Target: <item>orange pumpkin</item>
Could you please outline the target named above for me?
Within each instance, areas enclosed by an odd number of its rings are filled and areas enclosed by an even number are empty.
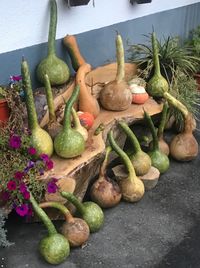
[[[144,87],[140,86],[136,84],[131,84],[130,87],[132,95],[132,103],[139,104],[143,104],[148,100],[149,96]]]

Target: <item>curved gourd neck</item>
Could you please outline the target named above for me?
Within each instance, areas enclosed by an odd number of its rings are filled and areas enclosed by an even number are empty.
[[[84,206],[72,193],[68,192],[61,192],[61,196],[65,198],[75,206],[82,216],[85,212],[85,210]]]
[[[159,58],[158,43],[155,32],[153,32],[152,35],[152,41],[153,55],[154,69],[155,67],[154,74],[157,75],[161,75],[160,68]]]
[[[119,122],[120,127],[122,128],[130,140],[134,148],[135,153],[137,153],[141,151],[142,151],[141,148],[141,147],[135,135],[125,122]]]
[[[71,126],[71,115],[72,107],[77,98],[79,94],[80,88],[78,85],[76,85],[70,98],[67,102],[65,107],[64,116],[64,121],[63,130],[66,131],[70,129],[72,129]]]
[[[165,103],[164,103],[162,112],[161,119],[158,129],[158,133],[157,135],[159,139],[163,137],[164,130],[166,122],[168,110],[168,104],[166,100]]]
[[[153,140],[153,151],[159,150],[158,138],[157,135],[156,130],[151,117],[146,111],[144,111],[144,115],[149,127],[152,134]]]
[[[108,161],[109,156],[112,150],[112,147],[111,146],[107,146],[106,149],[105,157],[102,164],[100,168],[100,175],[99,173],[100,177],[104,177],[106,172],[106,169]]]
[[[56,54],[55,53],[55,41],[56,35],[57,19],[57,5],[55,0],[50,0],[50,22],[49,26],[48,43],[48,55]]]
[[[48,208],[50,207],[55,208],[61,211],[64,215],[67,222],[74,222],[74,218],[73,217],[67,208],[68,207],[66,207],[62,204],[58,202],[43,202],[45,203],[41,203],[38,205],[42,208]]]
[[[125,68],[124,64],[125,66],[124,53],[123,42],[121,37],[122,36],[117,33],[116,42],[116,49],[117,65],[117,72],[116,79],[117,83],[119,83],[124,80],[125,74]]]
[[[57,232],[55,228],[55,227],[52,222],[42,208],[40,208],[38,204],[31,193],[30,192],[30,197],[29,201],[30,201],[35,212],[40,219],[41,219],[48,231],[49,235],[57,234]]]
[[[56,122],[56,117],[54,107],[53,97],[52,90],[49,78],[47,74],[45,74],[44,79],[45,86],[45,90],[47,101],[48,108],[49,112],[49,122]]]
[[[38,127],[39,127],[36,110],[35,107],[33,93],[32,88],[30,75],[29,68],[28,64],[26,60],[22,59],[21,67],[21,71],[23,87],[25,94],[25,101],[27,110],[28,118],[28,125],[30,130],[32,131]]]
[[[113,137],[113,133],[111,130],[108,134],[108,136],[109,142],[113,150],[119,155],[123,162],[129,174],[127,179],[129,179],[134,182],[135,179],[137,178],[136,175],[134,168],[129,158],[125,152],[118,146]]]

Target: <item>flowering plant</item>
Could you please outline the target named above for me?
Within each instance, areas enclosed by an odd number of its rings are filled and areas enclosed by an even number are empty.
[[[45,154],[37,155],[36,149],[30,146],[30,134],[26,129],[22,135],[22,136],[12,133],[11,133],[7,142],[1,135],[0,142],[0,146],[1,150],[0,155],[1,163],[0,163],[1,189],[1,200],[7,204],[10,208],[15,210],[20,216],[32,215],[32,211],[31,207],[29,203],[30,193],[31,192],[38,202],[42,200],[44,192],[47,191],[50,193],[55,193],[58,188],[56,184],[57,178],[52,178],[46,185],[39,180],[40,176],[44,174],[44,172],[53,169],[53,163],[51,159]]]

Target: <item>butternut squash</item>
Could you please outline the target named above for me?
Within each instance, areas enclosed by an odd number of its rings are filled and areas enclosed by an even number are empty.
[[[83,112],[87,112],[91,113],[94,117],[95,118],[97,117],[100,111],[100,109],[99,104],[97,100],[89,91],[85,83],[85,77],[87,73],[91,71],[91,65],[87,63],[81,65],[78,70],[76,76],[76,84],[79,85],[80,89],[79,98],[79,110]]]
[[[74,35],[66,35],[63,40],[63,43],[67,49],[68,52],[70,57],[73,69],[77,72],[79,67],[87,62],[85,60],[82,56],[77,43],[76,38]]]

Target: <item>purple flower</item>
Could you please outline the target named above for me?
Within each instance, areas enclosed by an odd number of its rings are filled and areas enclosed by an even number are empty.
[[[28,204],[24,204],[17,206],[15,209],[16,213],[21,216],[24,217],[22,216],[26,216],[29,210]]]
[[[40,154],[40,158],[45,162],[49,161],[49,156],[46,154]]]
[[[56,193],[56,192],[58,188],[58,187],[54,181],[50,181],[47,185],[47,189],[48,193]]]
[[[22,80],[22,76],[20,75],[15,76],[17,75],[11,75],[10,77],[10,81],[13,82],[17,82],[15,81],[20,82],[18,81]]]
[[[16,173],[15,171],[14,177],[15,179],[20,180],[23,178],[24,174],[24,172],[17,171]]]
[[[25,183],[21,183],[19,186],[19,190],[21,193],[25,193],[27,191],[27,187]]]
[[[23,193],[23,196],[25,200],[29,200],[30,198],[30,194],[26,189]]]
[[[16,182],[12,180],[10,180],[7,184],[7,189],[11,191],[16,190]]]
[[[28,148],[28,153],[31,155],[35,155],[36,153],[36,149],[32,147]]]
[[[35,162],[34,162],[30,160],[29,160],[27,164],[27,167],[24,169],[28,169],[26,170],[29,171],[29,169],[33,168],[35,166]]]
[[[21,144],[21,138],[20,137],[16,135],[12,135],[9,140],[9,146],[12,148],[16,149],[20,148]]]

